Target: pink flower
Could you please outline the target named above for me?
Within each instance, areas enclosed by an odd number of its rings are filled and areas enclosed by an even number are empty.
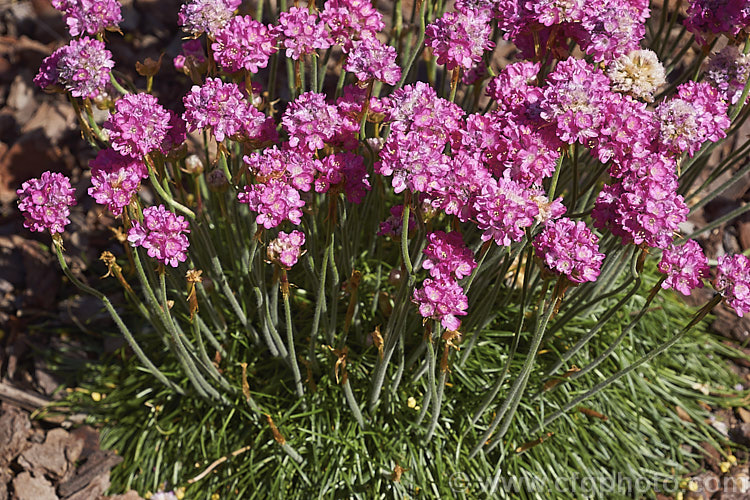
[[[484,242],[493,239],[499,246],[508,246],[515,242],[520,241],[525,235],[524,230],[532,225],[539,212],[539,205],[530,197],[531,193],[519,184],[505,175],[497,180],[493,179],[484,186],[474,202],[474,209],[476,213],[477,226],[483,233],[481,238]]]
[[[97,203],[106,205],[114,215],[120,215],[124,207],[128,205],[140,185],[140,180],[149,176],[146,166],[141,160],[123,156],[111,149],[100,150],[95,159],[90,162],[92,187],[88,188],[88,194],[94,198]]]
[[[354,73],[360,82],[367,82],[373,80],[378,80],[390,85],[395,85],[401,77],[401,69],[396,63],[396,49],[381,42],[376,38],[367,38],[360,41],[354,42],[351,50],[346,59],[345,70]]]
[[[739,317],[750,311],[750,259],[742,254],[736,254],[734,255],[723,255],[718,258],[717,275],[714,284],[715,288],[724,298],[727,304],[735,310]]]
[[[382,16],[373,6],[371,0],[329,0],[325,2],[324,9],[321,14],[321,18],[329,27],[331,36],[336,44],[341,45],[345,53],[351,50],[354,41],[374,38],[376,33],[384,28]]]
[[[84,33],[95,35],[105,29],[114,28],[122,21],[121,6],[117,0],[52,0],[53,7],[62,12],[71,36],[78,36]]]
[[[103,125],[108,132],[113,149],[123,155],[138,158],[155,150],[161,150],[162,146],[173,123],[173,115],[161,106],[153,95],[142,93],[125,95],[116,102],[115,111]]]
[[[299,226],[303,212],[299,209],[306,204],[301,198],[298,191],[284,182],[273,178],[265,182],[246,186],[243,192],[238,194],[238,200],[243,203],[247,203],[251,211],[259,213],[255,221],[268,229],[276,227],[286,219]]]
[[[447,70],[452,70],[457,67],[468,69],[481,60],[484,51],[494,47],[494,43],[489,39],[492,32],[488,11],[466,11],[466,13],[458,12],[448,12],[427,27],[425,34],[426,45],[432,48],[439,64],[445,64]]]
[[[215,33],[215,40],[212,45],[216,61],[227,71],[234,72],[244,69],[252,73],[257,73],[259,69],[267,66],[270,55],[276,52],[276,34],[266,26],[248,16],[237,16],[231,18],[224,26]]]
[[[455,280],[434,280],[429,278],[424,280],[422,288],[414,290],[412,301],[419,306],[419,312],[422,317],[440,321],[443,327],[452,331],[457,331],[460,327],[460,320],[455,316],[466,315],[468,307],[468,300],[460,285]]]
[[[716,87],[719,91],[723,99],[733,105],[739,101],[747,81],[750,76],[750,55],[742,54],[735,45],[728,45],[718,53],[711,56],[708,66],[705,71],[706,80]]]
[[[380,236],[389,236],[394,237],[402,235],[403,221],[403,215],[404,205],[397,205],[390,208],[390,215],[385,221],[380,223],[378,234]],[[413,211],[410,211],[409,216],[409,225],[408,232],[417,228],[417,220]]]
[[[149,256],[166,265],[176,267],[187,259],[187,251],[189,243],[186,233],[190,232],[188,222],[181,216],[168,211],[164,205],[147,207],[143,211],[143,222],[134,221],[128,233],[128,240],[133,247],[142,247],[146,249]]]
[[[45,89],[54,85],[59,85],[76,97],[89,98],[94,99],[106,91],[109,80],[110,69],[114,67],[111,51],[106,50],[104,42],[85,36],[79,39],[71,40],[68,45],[60,48],[44,60],[34,81],[40,88]]]
[[[692,289],[703,287],[703,279],[709,276],[708,261],[699,244],[693,240],[689,240],[681,246],[670,245],[663,253],[662,257],[657,269],[668,276],[661,284],[662,289],[672,288],[689,297]]]
[[[664,152],[677,155],[687,152],[692,157],[700,148],[705,141],[716,142],[726,136],[726,131],[731,123],[727,115],[727,105],[722,99],[718,91],[707,82],[700,82],[688,81],[678,87],[677,95],[659,105],[656,110],[656,114],[660,122],[659,141],[661,147]]]
[[[547,269],[557,274],[563,275],[569,280],[575,283],[594,282],[599,275],[604,255],[598,251],[598,237],[592,233],[583,221],[575,222],[567,218],[562,218],[555,221],[548,222],[542,232],[535,237],[533,243],[537,256],[543,261]]]
[[[266,117],[253,106],[248,103],[238,85],[234,83],[224,83],[218,78],[209,77],[202,86],[194,85],[188,94],[183,97],[185,108],[183,116],[191,132],[195,130],[210,127],[216,139],[222,142],[227,136],[241,140],[243,133],[259,134],[258,137],[249,137],[255,139],[267,133],[264,128]]]
[[[336,107],[325,102],[325,94],[312,92],[307,92],[302,94],[288,106],[282,118],[282,123],[290,136],[289,141],[290,147],[306,149],[312,152],[325,147],[325,143],[333,138],[343,124],[343,120]]]
[[[297,190],[305,192],[310,191],[316,171],[321,163],[320,160],[315,159],[308,151],[285,148],[279,149],[275,146],[259,152],[244,156],[243,160],[257,177],[263,181],[267,179],[274,179],[283,181]]]
[[[194,35],[199,35],[204,32],[213,35],[228,22],[232,16],[234,11],[240,6],[242,0],[190,0],[181,6],[178,16],[179,25],[183,27],[186,31]]]
[[[333,187],[344,192],[349,202],[354,203],[361,203],[367,191],[371,189],[368,172],[362,157],[348,152],[329,155],[320,162],[316,163],[316,167],[319,173],[315,181],[315,191],[321,193],[327,192]]]
[[[25,216],[24,226],[32,231],[42,232],[48,230],[53,234],[63,232],[65,226],[69,224],[70,206],[75,205],[74,191],[68,178],[61,173],[43,172],[39,179],[34,178],[24,182],[17,192],[19,197],[18,204],[19,209]]]
[[[270,261],[278,264],[282,267],[289,269],[295,265],[303,252],[301,248],[305,241],[305,235],[301,231],[295,230],[290,233],[283,232],[279,232],[277,238],[271,241],[267,249],[267,255]]]
[[[291,7],[288,12],[280,12],[279,17],[279,24],[276,28],[276,34],[280,36],[282,47],[286,49],[286,56],[296,60],[307,54],[311,54],[317,49],[327,49],[334,43],[325,28],[325,24],[320,22],[318,14],[312,14],[307,8]]]
[[[750,25],[750,3],[746,0],[690,0],[687,13],[687,18],[684,23],[688,30],[696,35],[696,40],[702,44],[706,44],[715,35],[725,34],[733,37]]]
[[[469,275],[475,269],[477,265],[472,252],[466,246],[460,233],[454,231],[449,233],[437,231],[427,235],[428,243],[423,252],[426,257],[422,264],[423,268],[429,270],[432,277],[439,280],[461,279]]]

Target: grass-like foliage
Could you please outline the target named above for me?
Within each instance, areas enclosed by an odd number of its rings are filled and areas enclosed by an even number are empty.
[[[516,419],[498,449],[470,458],[471,448],[492,419],[484,416],[472,427],[470,420],[506,362],[513,337],[507,316],[483,331],[466,361],[451,364],[437,430],[430,441],[423,440],[421,419],[429,386],[425,373],[416,365],[405,368],[403,384],[386,396],[387,411],[379,411],[363,431],[346,405],[334,372],[323,373],[307,400],[308,409],[294,395],[293,382],[279,362],[261,353],[246,361],[250,392],[265,416],[253,412],[241,394],[228,406],[176,395],[150,383],[150,374],[138,369],[135,360],[98,365],[94,384],[84,387],[107,395],[99,404],[76,392],[77,404],[104,425],[103,444],[125,456],[125,462],[113,471],[113,490],[133,488],[143,492],[186,486],[187,498],[317,498],[431,498],[631,498],[659,491],[677,491],[681,473],[697,464],[699,443],[706,440],[721,451],[725,443],[720,433],[706,423],[705,405],[735,407],[746,394],[733,390],[739,379],[726,368],[725,356],[738,354],[699,326],[670,349],[668,356],[659,356],[587,400],[536,434],[532,432],[544,419],[606,377],[626,367],[676,333],[690,311],[681,300],[668,293],[655,299],[646,315],[623,340],[609,359],[585,376],[544,391],[542,382],[531,383],[532,396],[522,401]],[[644,300],[635,297],[586,349],[571,360],[572,365],[585,366],[616,339]],[[553,359],[551,353],[589,329],[606,308],[602,305],[542,344],[539,366],[531,378],[538,382]],[[351,360],[346,367],[356,397],[363,398],[373,367]],[[229,379],[241,385],[242,369],[229,353],[218,365]],[[280,435],[303,458],[299,464],[279,444]],[[226,457],[209,473],[192,483],[211,463]],[[682,420],[675,407],[684,410],[693,422]],[[518,358],[510,370],[518,370],[524,358]],[[522,339],[518,349],[523,352],[529,339]],[[706,395],[698,389],[704,385],[710,392]],[[511,380],[500,389],[506,392]]]

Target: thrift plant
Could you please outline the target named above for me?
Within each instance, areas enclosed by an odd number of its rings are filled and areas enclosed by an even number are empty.
[[[84,135],[95,151],[88,194],[115,217],[122,239],[118,255],[103,258],[136,313],[149,320],[165,352],[145,352],[107,296],[80,281],[67,268],[63,247],[70,206],[77,203],[67,177],[48,172],[23,184],[17,195],[28,229],[51,232],[59,262],[72,281],[101,299],[144,368],[173,393],[210,400],[230,411],[229,396],[241,394],[258,419],[277,431],[262,399],[264,373],[247,373],[244,364],[253,356],[272,357],[303,406],[313,407],[316,380],[335,373],[350,415],[362,429],[376,428],[399,384],[427,384],[416,422],[425,439],[453,421],[470,421],[483,436],[469,445],[472,456],[520,445],[503,441],[518,409],[566,380],[571,360],[624,305],[610,298],[623,289],[646,298],[637,323],[658,293],[671,288],[685,295],[711,281],[715,295],[677,335],[556,413],[545,415],[528,440],[539,439],[555,419],[677,342],[722,299],[741,316],[750,310],[750,265],[745,255],[723,255],[711,267],[695,237],[750,209],[748,204],[692,234],[683,234],[688,216],[733,185],[749,168],[734,173],[741,156],[732,154],[711,170],[708,153],[737,132],[747,116],[750,1],[690,0],[684,24],[702,50],[679,66],[667,47],[664,19],[647,37],[650,10],[646,0],[567,2],[541,0],[417,1],[410,19],[398,0],[389,21],[367,0],[333,0],[268,10],[260,3],[252,16],[238,0],[188,0],[175,15],[187,38],[171,67],[142,72],[147,86],[141,90],[115,70],[105,30],[118,30],[121,6],[114,1],[69,0],[52,2],[63,12],[73,39],[45,60],[34,82],[47,91],[66,92],[76,108]],[[454,365],[480,351],[483,333],[501,315],[515,317],[507,366],[493,366],[498,382],[478,398],[472,415],[440,415]],[[599,323],[588,332],[566,329],[570,322],[598,304],[611,304]],[[185,91],[180,100],[152,94],[155,74],[177,80]],[[648,258],[659,262],[662,281],[644,290],[640,275]],[[493,56],[496,47],[511,43],[517,48],[513,62],[501,67]],[[540,357],[540,346],[561,331],[566,348]],[[178,360],[186,378],[161,370],[166,357]],[[279,437],[279,450],[301,464],[306,459]],[[590,371],[614,352],[618,341],[582,370]],[[346,369],[364,372],[365,385],[350,382]],[[109,112],[102,125],[93,117],[93,104]],[[227,349],[238,338],[246,348]],[[718,38],[727,46],[714,52]]]

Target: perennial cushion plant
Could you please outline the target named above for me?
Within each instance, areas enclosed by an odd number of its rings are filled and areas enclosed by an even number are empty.
[[[115,216],[127,236],[117,261],[129,263],[129,273],[116,274],[129,300],[163,341],[164,353],[145,353],[106,297],[102,299],[144,367],[172,392],[206,399],[228,408],[239,394],[256,419],[269,424],[280,451],[301,465],[308,459],[279,437],[262,392],[264,373],[247,373],[247,359],[273,358],[302,407],[314,406],[316,380],[334,373],[351,416],[364,431],[378,426],[392,409],[389,400],[402,383],[425,388],[415,426],[429,441],[438,429],[459,420],[478,433],[467,453],[497,460],[520,443],[503,442],[520,405],[536,404],[571,365],[570,361],[625,302],[613,298],[625,288],[648,299],[627,330],[644,315],[656,295],[669,287],[687,296],[712,276],[716,294],[681,331],[606,381],[611,384],[676,343],[722,299],[740,315],[750,312],[750,268],[745,255],[721,256],[713,272],[698,242],[680,233],[693,207],[721,193],[697,189],[697,180],[725,173],[733,164],[702,174],[708,151],[736,132],[747,112],[750,2],[738,1],[718,12],[714,1],[691,0],[685,26],[706,49],[681,72],[659,60],[670,54],[649,48],[646,26],[651,13],[646,1],[494,1],[416,2],[410,22],[397,1],[390,26],[368,0],[329,0],[321,5],[299,3],[268,13],[261,4],[253,17],[238,0],[188,0],[176,14],[188,40],[173,63],[185,91],[175,106],[152,92],[153,73],[144,92],[117,74],[103,34],[121,20],[117,2],[55,1],[65,14],[73,40],[44,61],[34,82],[45,90],[67,92],[74,101],[87,139],[95,151],[88,194]],[[452,366],[458,369],[500,317],[513,317],[506,365],[468,415],[441,415]],[[62,243],[70,206],[76,202],[68,178],[47,172],[17,191],[28,229],[52,233],[62,268],[68,273]],[[571,319],[602,303],[609,308],[598,325],[584,333],[566,329]],[[531,442],[582,399],[545,415],[528,436]],[[650,289],[641,289],[644,261],[656,260],[663,279]],[[492,51],[511,42],[517,49],[514,61],[501,67]],[[91,100],[110,113],[100,128],[92,115]],[[610,356],[623,337],[582,370],[591,371]],[[709,42],[723,36],[728,46],[713,54]],[[179,361],[181,375],[164,370],[170,359]],[[346,368],[364,373],[354,385]],[[540,355],[542,342],[553,346],[552,354]]]

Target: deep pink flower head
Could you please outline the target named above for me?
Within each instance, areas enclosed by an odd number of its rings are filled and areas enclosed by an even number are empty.
[[[257,213],[256,222],[268,229],[276,227],[286,219],[299,226],[303,212],[299,209],[305,205],[298,191],[286,183],[277,179],[272,178],[264,182],[246,186],[243,192],[238,194],[238,200],[243,203],[247,203],[250,209]]]
[[[598,251],[598,238],[586,225],[583,221],[575,222],[567,218],[562,218],[546,224],[542,232],[534,238],[533,243],[537,256],[543,261],[547,269],[556,274],[564,275],[567,279],[575,283],[593,282],[598,278],[604,255]]]
[[[288,269],[294,266],[303,252],[301,248],[305,241],[305,235],[301,231],[295,230],[290,233],[280,231],[276,239],[272,240],[267,248],[267,256],[271,262],[276,263],[285,268]]]
[[[351,50],[354,40],[373,39],[377,32],[381,31],[384,27],[382,16],[373,6],[371,0],[329,0],[325,2],[324,9],[321,14],[321,18],[328,26],[334,43],[342,46],[344,52]]]
[[[85,36],[79,39],[73,39],[65,46],[58,49],[51,55],[44,60],[34,81],[40,88],[45,89],[53,85],[59,85],[71,93],[75,97],[90,98],[94,99],[105,91],[109,80],[110,69],[114,67],[114,63],[111,52],[106,49],[103,42]]]
[[[390,85],[395,85],[401,77],[401,69],[396,63],[396,49],[381,42],[376,38],[368,38],[355,42],[346,59],[345,70],[354,74],[360,82],[367,82],[373,80],[378,80]]]
[[[423,199],[435,209],[443,210],[446,214],[455,215],[462,223],[475,218],[474,202],[481,192],[483,186],[491,181],[492,176],[481,160],[477,156],[461,151],[449,159],[448,170],[445,182],[433,189]]]
[[[612,160],[616,163],[621,164],[648,157],[653,155],[653,141],[658,133],[659,124],[653,112],[647,108],[645,103],[636,100],[630,96],[617,93],[611,95],[611,99],[604,104],[605,112],[607,119],[600,127],[598,136],[591,141],[592,151],[603,164]]]
[[[284,148],[280,149],[274,146],[261,151],[246,155],[243,159],[257,179],[264,183],[268,178],[283,181],[299,191],[307,192],[311,189],[316,171],[322,162],[314,158],[309,151]]]
[[[328,156],[321,161],[316,163],[318,174],[314,183],[316,192],[327,193],[333,186],[337,192],[343,191],[350,203],[361,203],[367,191],[371,189],[368,172],[362,157],[349,152],[337,153]]]
[[[160,105],[155,96],[143,93],[125,95],[116,102],[115,111],[104,124],[104,128],[109,132],[109,137],[113,148],[122,155],[138,158],[155,150],[160,150],[166,138],[173,119],[169,112]]]
[[[74,191],[68,178],[62,174],[47,172],[42,173],[41,177],[28,180],[16,191],[19,197],[18,207],[25,217],[24,226],[32,231],[42,232],[48,230],[53,234],[63,232],[65,226],[69,224],[70,206],[75,205]]]
[[[644,38],[646,21],[649,16],[648,2],[623,0],[615,2],[611,1],[593,2],[585,1],[587,5],[598,4],[596,9],[592,11],[583,19],[581,26],[585,35],[580,41],[582,50],[593,57],[595,62],[609,61],[629,52],[640,48],[640,41]]]
[[[539,206],[531,197],[530,191],[508,177],[504,176],[496,180],[492,179],[483,187],[480,195],[475,198],[474,205],[478,229],[483,231],[481,238],[484,242],[493,239],[499,246],[508,246],[524,237],[524,229],[530,227],[539,213]]]
[[[723,255],[718,258],[717,273],[714,284],[715,288],[724,298],[727,304],[735,310],[739,317],[750,311],[750,259],[742,254],[736,254],[734,255]]]
[[[143,222],[134,221],[128,233],[128,240],[133,247],[142,247],[146,249],[149,256],[166,265],[176,267],[187,259],[187,251],[189,243],[186,233],[190,232],[189,223],[181,216],[168,211],[164,205],[146,207],[143,211]]]
[[[218,141],[223,141],[226,137],[239,136],[248,130],[258,134],[262,133],[262,125],[267,120],[263,114],[247,102],[242,92],[237,84],[231,82],[225,83],[218,78],[209,77],[202,86],[195,85],[183,99],[185,110],[183,117],[187,123],[189,132],[200,128],[209,127]]]
[[[735,36],[750,25],[750,1],[746,0],[689,0],[687,15],[684,23],[688,30],[696,35],[696,39],[699,43],[706,44],[716,35],[725,34],[729,36]]]
[[[677,246],[673,244],[664,250],[661,261],[658,265],[658,270],[668,276],[661,284],[662,289],[672,288],[689,297],[692,289],[703,287],[703,279],[709,276],[708,261],[699,244],[693,240],[688,240],[684,245]]]
[[[88,194],[94,198],[97,203],[106,205],[115,216],[120,215],[124,207],[128,205],[140,185],[141,180],[149,176],[146,165],[139,159],[123,156],[111,149],[99,150],[96,158],[90,162],[92,187],[88,188]]]
[[[178,16],[179,25],[183,27],[185,31],[195,35],[199,35],[204,32],[212,36],[229,21],[235,11],[240,5],[242,0],[190,0],[181,6]]]
[[[427,27],[425,34],[425,42],[427,46],[432,47],[434,53],[437,57],[438,64],[445,64],[448,71],[452,70],[457,67],[468,69],[480,61],[485,50],[493,48],[494,44],[490,39],[492,29],[489,16],[486,11],[467,11],[467,13],[455,12],[448,12]]]
[[[429,270],[432,277],[439,280],[461,279],[469,275],[476,268],[477,264],[470,249],[466,247],[461,234],[455,231],[448,233],[441,231],[436,231],[427,235],[428,244],[423,252],[426,257],[422,263],[423,268]]]
[[[592,214],[595,228],[610,230],[613,234],[622,238],[624,244],[633,243],[637,245],[645,244],[649,247],[667,248],[672,242],[673,234],[686,219],[689,210],[682,197],[676,193],[677,187],[676,173],[665,173],[663,178],[627,176],[619,183],[604,186],[597,199]]]
[[[563,141],[570,144],[577,142],[586,145],[598,135],[599,129],[608,119],[606,103],[611,99],[612,93],[609,88],[609,79],[598,69],[582,60],[570,58],[560,62],[548,77],[548,85],[544,92],[544,98],[541,104],[541,117],[556,125],[558,137]]]
[[[500,73],[487,84],[486,93],[497,101],[501,110],[519,112],[525,107],[537,105],[542,98],[542,90],[535,84],[540,67],[540,63],[534,63],[527,60],[507,65]]]
[[[282,124],[289,134],[289,143],[291,147],[307,149],[312,152],[324,148],[326,142],[332,139],[344,122],[335,106],[326,103],[324,93],[307,92],[302,94],[288,106],[282,117]]]
[[[115,28],[122,21],[121,6],[117,0],[52,0],[53,7],[62,12],[71,36],[78,36],[85,33],[94,35],[106,29]]]
[[[313,14],[306,8],[293,7],[287,12],[280,12],[279,17],[279,24],[276,29],[281,41],[281,47],[286,48],[286,56],[296,60],[300,59],[303,55],[312,53],[317,49],[327,49],[334,43],[326,30],[325,24],[320,21],[317,13]]]
[[[414,290],[412,301],[418,305],[420,314],[423,318],[438,320],[446,330],[457,331],[460,327],[460,321],[456,316],[465,315],[468,308],[468,300],[461,287],[455,280],[434,280],[429,278],[424,280],[422,288]]]
[[[406,134],[393,130],[380,153],[380,161],[375,164],[375,172],[385,176],[392,176],[391,182],[395,192],[400,193],[407,189],[413,192],[432,193],[440,190],[445,187],[450,171],[450,158],[441,152],[445,145],[437,137],[416,131]]]
[[[378,234],[380,236],[386,236],[396,237],[402,235],[403,221],[403,215],[404,205],[397,205],[390,208],[390,215],[385,221],[380,223]],[[413,210],[409,212],[409,226],[408,231],[416,230],[417,225],[417,220]]]
[[[735,45],[728,45],[718,53],[711,56],[708,66],[704,73],[706,80],[716,87],[724,100],[733,105],[737,103],[740,99],[746,83],[750,74],[750,55],[742,54]]]
[[[235,72],[244,69],[252,73],[257,73],[259,69],[267,66],[271,54],[276,53],[276,34],[265,25],[248,16],[234,16],[226,24],[214,34],[215,40],[212,45],[215,59],[226,71]]]
[[[692,157],[700,148],[705,141],[716,142],[726,136],[726,131],[731,123],[727,115],[727,106],[717,89],[707,82],[700,82],[688,81],[678,87],[677,94],[669,100],[662,103],[656,108],[656,115],[660,122],[659,143],[664,152],[677,155],[687,152]]]

